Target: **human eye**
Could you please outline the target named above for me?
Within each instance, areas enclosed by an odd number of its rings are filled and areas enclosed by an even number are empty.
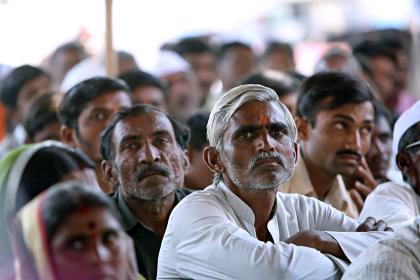
[[[66,248],[72,251],[82,251],[86,249],[88,245],[88,238],[85,236],[75,236],[77,237],[70,238],[66,243]]]
[[[347,126],[345,122],[339,121],[333,123],[333,127],[338,130],[344,130],[346,127]]]
[[[244,141],[249,140],[253,138],[255,133],[254,132],[249,130],[244,130],[246,131],[243,131],[238,134],[238,138],[239,140]]]
[[[91,120],[99,122],[106,120],[108,116],[107,115],[106,113],[102,112],[94,112],[90,117]]]
[[[365,126],[361,128],[361,133],[365,135],[371,134],[373,131],[373,126],[371,125],[367,125],[369,126]]]
[[[124,143],[122,147],[124,151],[125,150],[135,150],[137,146],[138,145],[134,142],[126,142],[128,143]]]
[[[275,126],[270,129],[270,134],[274,137],[278,137],[282,136],[286,134],[288,134],[288,132],[286,128],[277,126]]]
[[[112,244],[116,242],[119,238],[119,233],[115,230],[111,230],[107,231],[103,234],[102,241],[105,244]]]

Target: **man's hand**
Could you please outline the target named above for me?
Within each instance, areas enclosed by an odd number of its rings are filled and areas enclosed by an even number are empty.
[[[368,217],[365,221],[358,226],[356,230],[358,232],[378,231],[392,231],[394,230],[390,227],[388,227],[386,222],[382,220],[376,221],[376,219],[372,217]]]
[[[318,250],[324,253],[333,255],[344,260],[348,261],[348,259],[342,250],[340,246],[336,240],[329,234],[325,232],[321,231],[311,230],[303,231],[298,233],[284,241],[287,243],[292,244],[300,246],[310,247]]]
[[[355,203],[359,211],[361,211],[363,207],[366,197],[377,187],[378,183],[373,176],[370,170],[364,157],[363,157],[359,166],[355,171],[354,176],[361,178],[361,181],[356,181],[353,186],[354,188],[349,191],[350,195],[352,199]]]

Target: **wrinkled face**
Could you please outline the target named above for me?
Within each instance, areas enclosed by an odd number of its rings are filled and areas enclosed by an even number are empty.
[[[124,279],[124,266],[128,259],[124,257],[123,236],[123,231],[117,221],[107,209],[98,207],[91,208],[85,207],[79,211],[71,214],[65,218],[50,241],[52,259],[56,272],[56,279],[64,280],[83,279]]]
[[[201,53],[194,53],[186,54],[184,57],[190,64],[198,80],[203,94],[207,95],[213,82],[217,79],[216,62],[215,57],[209,52],[203,52]]]
[[[225,170],[223,176],[224,182],[228,184],[232,183],[240,188],[253,189],[274,189],[289,179],[293,174],[296,157],[296,150],[285,121],[285,114],[275,102],[263,102],[252,101],[239,108],[233,115],[223,136],[223,150],[220,156],[222,162]]]
[[[243,47],[236,47],[229,50],[221,61],[219,66],[220,76],[223,81],[225,89],[229,89],[237,85],[240,81],[243,76],[253,70],[255,66],[255,57],[252,51],[247,48]]]
[[[133,104],[148,104],[156,107],[162,109],[160,110],[166,111],[166,106],[165,95],[163,91],[159,88],[154,86],[142,86],[135,88],[132,93]]]
[[[26,113],[28,112],[29,108],[33,101],[49,87],[50,83],[48,76],[43,75],[30,81],[24,85],[21,89],[18,94],[17,103],[17,117],[19,122],[23,122],[26,118]]]
[[[119,188],[125,198],[148,200],[156,200],[167,196],[183,185],[183,181],[187,158],[177,143],[172,125],[167,117],[163,114],[159,112],[148,112],[124,120],[118,123],[115,128],[113,135],[113,145],[115,153],[115,158],[112,164]]]
[[[374,111],[372,103],[367,102],[361,103],[349,103],[335,109],[329,110],[322,110],[316,113],[315,126],[313,127],[308,123],[307,135],[302,142],[303,153],[305,160],[309,160],[314,165],[333,175],[339,174],[350,175],[354,173],[362,158],[369,150],[374,123]]]
[[[184,122],[196,111],[199,106],[200,96],[199,88],[195,76],[182,72],[172,74],[161,78],[166,81],[168,85],[167,96],[167,100],[168,112],[178,120]]]
[[[391,158],[392,150],[392,131],[390,126],[388,122],[385,117],[381,116],[375,124],[375,127],[373,131],[370,149],[369,150],[366,156],[366,160],[371,171],[374,177],[381,179],[386,179],[386,174],[389,168]]]
[[[88,103],[79,116],[78,121],[78,126],[76,130],[75,140],[77,147],[97,163],[101,161],[102,158],[100,154],[100,137],[101,133],[106,127],[112,115],[117,112],[132,105],[128,93],[121,91],[113,91],[111,92],[100,96]]]

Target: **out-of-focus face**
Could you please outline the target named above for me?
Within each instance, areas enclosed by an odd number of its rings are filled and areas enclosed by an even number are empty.
[[[202,53],[194,53],[186,54],[184,57],[190,64],[198,80],[203,94],[203,99],[209,93],[211,85],[214,83],[217,78],[216,61],[214,55],[209,52],[204,52]]]
[[[255,56],[251,50],[247,48],[243,47],[235,47],[228,51],[220,62],[219,65],[219,75],[223,82],[223,85],[226,90],[238,85],[243,76],[253,70],[255,66]]]
[[[24,85],[21,89],[18,94],[17,103],[17,117],[19,122],[23,122],[26,118],[26,114],[28,111],[30,106],[35,99],[47,89],[48,89],[50,85],[50,81],[48,76],[43,75],[30,81]]]
[[[371,63],[373,76],[373,81],[375,84],[379,95],[382,102],[385,102],[395,94],[395,89],[396,75],[395,66],[391,60],[385,57],[379,56],[371,59]]]
[[[375,127],[373,131],[370,149],[369,150],[365,157],[369,167],[373,175],[377,179],[382,180],[386,180],[386,174],[389,169],[392,151],[392,130],[388,122],[384,116],[380,116],[375,124]]]
[[[156,200],[167,196],[172,193],[178,188],[183,186],[184,173],[188,167],[188,159],[176,142],[174,129],[168,118],[163,113],[152,111],[123,120],[116,125],[113,135],[113,143],[115,154],[112,164],[116,178],[116,182],[124,198],[135,200]]]
[[[279,98],[282,103],[287,107],[293,116],[297,115],[296,114],[297,98],[297,92],[292,92],[294,93],[290,93]]]
[[[200,99],[201,95],[196,77],[191,73],[179,72],[162,77],[163,80],[167,82],[168,87],[167,94],[167,103],[168,113],[173,116],[178,120],[184,123],[191,115],[195,113],[199,106]]]
[[[160,110],[166,111],[166,106],[165,95],[163,91],[159,88],[154,86],[142,86],[135,88],[132,93],[132,96],[133,104],[148,104],[156,107],[162,109]]]
[[[79,116],[78,121],[78,125],[75,140],[77,147],[90,157],[89,158],[97,163],[100,163],[102,159],[100,152],[100,145],[101,141],[100,136],[102,132],[106,127],[113,114],[123,109],[131,106],[131,101],[128,93],[121,91],[111,91],[113,92],[99,96],[87,104]]]
[[[276,71],[287,72],[294,71],[295,69],[295,65],[293,57],[290,57],[289,53],[285,51],[279,50],[275,50],[270,54],[266,57],[263,63],[263,67],[267,69],[278,70]]]
[[[61,280],[86,279],[124,279],[125,272],[124,270],[127,259],[124,255],[123,236],[123,230],[115,218],[108,209],[97,207],[84,207],[78,211],[67,216],[50,241],[51,254],[53,263],[56,270],[56,278]]]
[[[306,136],[299,131],[301,138],[303,157],[307,161],[332,175],[342,174],[351,176],[359,165],[362,158],[369,151],[374,124],[374,109],[371,102],[364,102],[362,103],[349,103],[334,109],[328,110],[323,110],[316,113],[315,125],[314,127],[308,122],[305,123],[306,127]]]
[[[233,115],[223,136],[223,150],[220,154],[220,158],[224,167],[223,180],[227,185],[234,185],[240,188],[249,189],[275,189],[280,185],[286,181],[292,176],[296,159],[296,146],[291,139],[289,131],[285,121],[286,115],[275,102],[264,102],[252,101],[241,106]]]
[[[61,126],[59,122],[53,122],[46,125],[39,130],[33,135],[32,139],[27,139],[32,143],[38,143],[47,140],[55,140],[60,141],[60,126]]]
[[[209,168],[205,162],[203,156],[203,149],[197,149],[190,147],[188,150],[188,155],[190,160],[191,166],[188,172],[185,177],[185,187],[191,189],[203,189],[212,183],[214,174]]]
[[[53,62],[52,66],[51,73],[57,85],[60,85],[64,78],[67,73],[77,64],[81,61],[83,60],[83,54],[81,51],[74,49],[67,49],[69,50],[64,50],[58,53]]]

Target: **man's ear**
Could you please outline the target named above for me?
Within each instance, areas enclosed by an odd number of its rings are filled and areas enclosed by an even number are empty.
[[[204,160],[211,171],[217,173],[223,173],[224,171],[224,167],[220,159],[220,154],[214,147],[208,146],[203,150]]]
[[[101,165],[101,170],[108,182],[109,181],[112,187],[113,186],[117,186],[118,180],[116,174],[116,173],[112,164],[112,162],[106,160],[102,160]]]
[[[299,153],[299,144],[298,146],[297,142],[295,142],[293,143],[294,147],[295,163],[296,164],[298,159]]]
[[[60,138],[62,142],[72,147],[77,147],[77,145],[75,139],[76,133],[75,128],[72,128],[66,125],[61,125],[60,130]]]
[[[402,151],[397,154],[396,159],[397,165],[400,170],[405,176],[409,177],[411,170],[412,160],[410,155],[408,152]]]
[[[184,150],[183,149],[181,153],[183,166],[184,172],[184,174],[188,174],[190,167],[189,150],[187,149]]]
[[[310,127],[310,122],[307,120],[300,117],[296,117],[295,121],[298,132],[298,138],[304,141],[308,140],[308,134]]]

